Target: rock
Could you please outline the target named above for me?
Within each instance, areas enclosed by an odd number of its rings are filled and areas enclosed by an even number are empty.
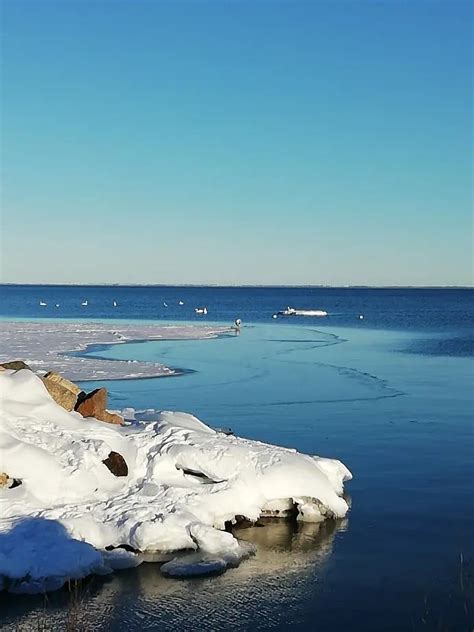
[[[24,369],[31,370],[31,369],[25,362],[18,360],[14,361],[10,361],[3,363],[0,364],[0,366],[4,369],[8,369],[17,371],[18,370]]]
[[[21,480],[17,479],[11,478],[7,474],[3,472],[4,473],[0,473],[0,489],[11,489],[17,487],[21,484]]]
[[[49,372],[41,378],[46,388],[54,401],[68,411],[74,410],[78,396],[82,392],[79,387],[59,374],[54,372]]]
[[[99,416],[105,412],[107,404],[107,390],[104,388],[100,388],[88,393],[81,392],[77,399],[75,410],[80,413],[84,417],[94,417],[99,418]]]
[[[114,451],[111,451],[106,459],[102,461],[110,471],[113,474],[118,477],[123,477],[128,475],[128,467],[122,455]]]
[[[112,413],[106,410],[99,419],[105,422],[114,424],[121,425],[124,423],[124,418],[116,413]]]
[[[107,402],[107,391],[104,387],[93,391],[87,394],[82,392],[78,395],[77,401],[75,409],[78,412],[84,417],[93,417],[104,422],[116,424],[121,424],[125,421],[121,416],[106,410]]]

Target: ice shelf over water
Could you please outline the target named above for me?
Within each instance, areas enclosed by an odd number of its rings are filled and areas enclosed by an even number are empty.
[[[0,362],[15,359],[22,359],[36,371],[55,371],[74,381],[123,379],[166,376],[176,374],[175,370],[162,364],[147,362],[78,357],[67,353],[82,351],[93,344],[119,344],[134,340],[182,340],[212,338],[227,332],[229,328],[221,327],[186,325],[173,326],[90,323],[24,322],[13,322],[3,321],[0,325]]]
[[[342,518],[349,509],[343,495],[343,482],[351,478],[350,472],[340,461],[301,454],[296,451],[222,434],[210,428],[191,415],[177,412],[157,412],[155,421],[131,423],[127,426],[110,425],[64,410],[52,400],[40,379],[29,370],[0,371],[0,470],[16,481],[16,486],[0,488],[0,585],[13,592],[40,592],[59,588],[69,579],[137,565],[144,561],[159,561],[164,575],[185,575],[221,571],[238,563],[253,552],[253,545],[237,539],[223,527],[241,516],[253,521],[269,512],[284,512],[290,505],[296,510],[299,520],[317,522],[329,518]],[[111,451],[122,455],[128,467],[128,475],[117,477],[103,463]]]

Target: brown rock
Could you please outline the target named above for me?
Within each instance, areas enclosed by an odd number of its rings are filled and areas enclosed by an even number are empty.
[[[8,476],[9,475],[3,472],[4,473],[0,473],[0,489],[3,488],[12,489],[21,485],[21,480],[12,478]]]
[[[123,477],[128,475],[128,467],[122,455],[114,451],[111,451],[106,459],[102,461],[110,471],[113,474],[118,477]]]
[[[99,419],[103,421],[109,423],[121,425],[124,423],[124,418],[116,413],[112,413],[106,410]]]
[[[75,408],[76,411],[81,413],[82,417],[94,417],[99,418],[98,416],[105,412],[107,405],[107,390],[104,388],[100,388],[88,393],[81,393],[78,398]]]
[[[74,410],[79,393],[81,393],[81,389],[76,385],[63,377],[59,374],[54,372],[49,372],[41,378],[46,388],[54,401],[68,411]]]
[[[122,424],[124,420],[121,416],[106,410],[107,402],[107,391],[104,387],[93,391],[87,394],[83,392],[79,394],[75,408],[83,417],[93,417],[104,422],[116,424]]]
[[[18,371],[16,370],[26,369],[31,370],[31,369],[25,362],[17,360],[18,361],[10,361],[3,363],[0,364],[0,366],[4,369],[8,369]]]

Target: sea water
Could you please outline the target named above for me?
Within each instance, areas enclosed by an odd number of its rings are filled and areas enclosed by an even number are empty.
[[[3,293],[3,315],[10,318],[46,316],[35,303],[38,296],[48,303],[60,300],[67,318],[86,317],[76,303],[88,297],[88,318],[113,318],[112,295],[125,312],[120,318],[149,319],[164,299],[173,310],[158,319],[201,321],[183,306],[208,305],[211,320],[227,324],[239,315],[245,321],[240,334],[202,341],[158,341],[89,349],[89,353],[100,357],[157,361],[186,370],[178,377],[105,383],[110,393],[110,406],[187,410],[215,427],[230,427],[237,434],[343,460],[353,472],[354,480],[347,485],[352,507],[345,521],[299,527],[285,523],[242,531],[239,536],[257,543],[258,555],[219,577],[178,581],[162,578],[156,565],[147,565],[90,582],[77,611],[83,626],[102,630],[167,629],[194,630],[201,629],[430,630],[434,629],[471,630],[473,619],[472,589],[474,514],[473,469],[472,324],[472,293],[468,290],[349,290],[268,288],[61,288],[61,298],[56,300],[58,288],[9,288]],[[41,616],[60,628],[72,613],[67,592],[51,596],[45,612],[42,597],[19,598],[3,594],[0,603],[4,627],[32,626]],[[325,309],[331,314],[326,319],[271,319],[272,313],[286,307]],[[59,317],[53,309],[46,317]]]

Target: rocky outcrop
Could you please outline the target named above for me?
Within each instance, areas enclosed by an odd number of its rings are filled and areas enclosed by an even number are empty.
[[[46,388],[54,401],[68,411],[74,410],[77,402],[78,396],[82,391],[79,387],[59,374],[54,372],[49,372],[41,378]]]
[[[99,420],[115,424],[122,424],[124,421],[123,417],[114,413],[107,412],[107,390],[104,388],[100,388],[86,394],[87,393],[82,392],[78,395],[75,410],[80,413],[83,417],[93,417]]]
[[[31,369],[25,362],[18,360],[14,361],[10,361],[6,362],[0,364],[0,367],[4,369],[8,369],[18,371],[16,370],[26,369],[31,370]]]
[[[84,392],[80,387],[56,372],[51,371],[40,377],[49,394],[56,403],[69,412],[74,410],[80,413],[84,418],[92,417],[105,422],[115,424],[124,424],[124,418],[116,413],[107,411],[107,401],[108,397],[106,388],[100,388],[88,393]],[[16,370],[26,369],[31,370],[29,366],[23,361],[17,360],[0,363],[0,370]]]
[[[106,459],[102,461],[105,466],[109,469],[112,474],[118,477],[123,477],[128,475],[128,467],[123,456],[118,453],[114,451],[111,451]]]
[[[21,480],[13,478],[12,478],[7,474],[4,472],[0,474],[0,489],[11,489],[21,485]]]

